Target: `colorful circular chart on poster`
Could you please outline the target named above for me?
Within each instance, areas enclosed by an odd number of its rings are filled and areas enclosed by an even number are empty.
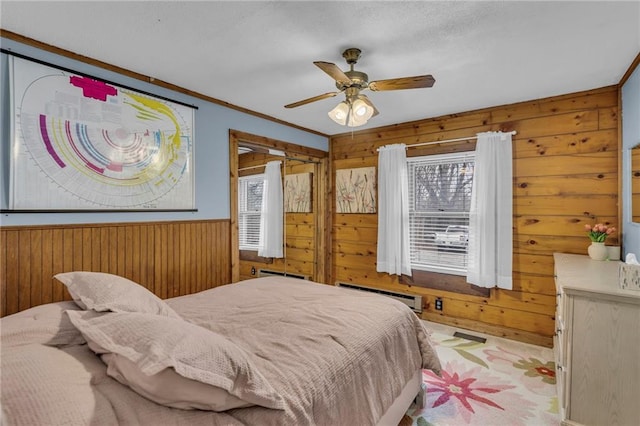
[[[194,111],[193,107],[140,92],[17,57],[12,57],[12,95],[14,114],[10,203],[12,209],[56,210],[61,209],[194,209],[193,153],[193,133]]]

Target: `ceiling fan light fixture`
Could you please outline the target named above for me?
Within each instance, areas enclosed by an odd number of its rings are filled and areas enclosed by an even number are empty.
[[[351,103],[344,101],[340,102],[337,106],[328,113],[329,117],[338,124],[342,125],[346,125],[350,127],[357,127],[366,124],[373,114],[374,110],[370,105],[360,99],[358,99]]]
[[[356,127],[361,126],[366,124],[368,120],[363,116],[359,116],[356,114],[354,109],[352,108],[347,122],[347,126],[352,127]]]
[[[358,120],[364,120],[365,123],[371,118],[374,112],[373,107],[365,102],[361,99],[358,99],[353,102],[352,109],[354,113]]]
[[[368,122],[367,121],[356,117],[355,115],[352,115],[349,120],[347,124],[350,127],[358,127],[366,124]]]
[[[335,122],[341,125],[345,125],[349,114],[349,105],[344,101],[342,101],[333,109],[328,113],[329,117]]]

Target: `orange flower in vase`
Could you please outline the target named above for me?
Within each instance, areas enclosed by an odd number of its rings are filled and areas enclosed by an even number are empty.
[[[609,227],[606,225],[600,223],[593,226],[586,224],[585,229],[592,243],[588,248],[588,253],[591,258],[595,260],[606,260],[608,256],[607,249],[604,243],[607,237],[608,236],[615,232],[615,227]]]

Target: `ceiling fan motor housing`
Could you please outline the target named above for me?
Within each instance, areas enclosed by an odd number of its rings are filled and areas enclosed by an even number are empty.
[[[336,87],[341,91],[346,89],[350,87],[354,87],[362,90],[368,88],[368,76],[366,73],[358,71],[351,70],[343,72],[350,80],[350,82],[342,82],[340,81],[336,82]]]
[[[352,81],[346,82],[336,81],[336,87],[341,91],[342,91],[348,88],[355,88],[361,90],[368,88],[368,74],[354,70],[354,66],[360,58],[361,50],[357,48],[348,48],[343,52],[342,56],[350,66],[350,70],[343,73]]]

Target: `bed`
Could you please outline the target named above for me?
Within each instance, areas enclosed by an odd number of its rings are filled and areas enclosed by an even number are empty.
[[[423,323],[407,306],[392,298],[285,277],[263,277],[223,286],[190,295],[162,300],[138,284],[114,275],[90,272],[69,272],[55,276],[66,285],[74,300],[37,306],[1,319],[1,397],[2,425],[64,424],[93,425],[133,424],[166,425],[396,425],[421,387],[421,369],[440,370],[440,363]]]

